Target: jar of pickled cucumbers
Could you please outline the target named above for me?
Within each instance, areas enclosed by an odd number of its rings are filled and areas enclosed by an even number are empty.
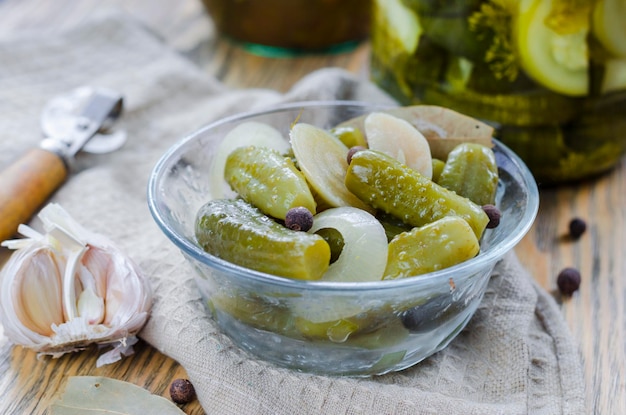
[[[496,136],[525,160],[538,182],[546,184],[564,183],[594,176],[606,171],[619,162],[626,150],[626,0],[374,0],[373,8],[371,73],[373,80],[404,104],[426,103],[444,106],[491,123],[496,129]]]

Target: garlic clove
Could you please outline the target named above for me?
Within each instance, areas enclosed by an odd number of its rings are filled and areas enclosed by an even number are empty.
[[[47,342],[50,326],[64,320],[60,298],[61,276],[55,261],[58,252],[50,251],[46,246],[39,244],[33,244],[30,250],[20,250],[14,253],[0,274],[2,289],[0,293],[0,314],[4,328],[5,335],[17,343],[30,347]],[[7,272],[12,261],[15,265],[16,278],[10,278]]]
[[[128,295],[129,292],[136,292],[145,289],[141,286],[142,281],[135,279],[127,278],[126,275],[136,272],[135,265],[116,256],[112,258],[110,266],[113,271],[108,274],[107,282],[106,307],[106,313],[104,323],[111,326],[130,325],[131,317],[138,311],[147,311],[150,305],[147,301],[147,297]],[[134,327],[127,327],[131,329]]]
[[[0,273],[0,320],[4,326],[6,336],[15,343],[57,357],[67,352],[83,349],[91,343],[113,346],[113,350],[106,353],[98,360],[97,365],[111,363],[132,352],[132,346],[136,341],[136,335],[146,322],[152,303],[151,290],[148,282],[136,265],[106,237],[87,231],[58,205],[52,204],[45,207],[39,214],[47,234],[41,234],[26,225],[21,225],[18,231],[28,238],[3,242],[2,245],[16,250]]]
[[[52,334],[51,326],[64,321],[63,307],[61,301],[61,278],[55,258],[56,256],[51,250],[39,249],[34,252],[30,260],[24,261],[24,265],[20,272],[21,280],[12,287],[17,291],[15,296],[17,316],[22,323],[31,330],[41,335],[48,336]]]
[[[103,320],[105,307],[104,304],[104,299],[95,293],[92,288],[87,288],[80,293],[77,304],[78,313],[80,316],[85,318],[88,324],[92,325],[100,323]]]

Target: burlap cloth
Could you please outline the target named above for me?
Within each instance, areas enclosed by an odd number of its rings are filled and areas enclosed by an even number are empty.
[[[445,350],[402,372],[372,378],[358,379],[315,376],[278,368],[254,359],[239,350],[222,334],[205,312],[192,278],[192,271],[175,247],[163,236],[151,218],[146,201],[146,186],[151,170],[162,153],[184,135],[209,121],[241,110],[262,109],[278,103],[312,99],[351,99],[390,103],[390,98],[369,83],[360,81],[340,69],[326,69],[311,73],[284,95],[270,90],[228,90],[182,57],[165,47],[152,32],[121,15],[103,17],[57,37],[16,39],[0,43],[0,165],[4,165],[41,140],[39,117],[44,103],[54,95],[84,84],[101,85],[123,92],[127,109],[121,123],[130,136],[125,148],[104,156],[81,156],[82,168],[52,197],[86,227],[109,236],[131,255],[149,276],[156,294],[152,315],[139,337],[184,365],[207,414],[571,414],[584,413],[584,387],[579,354],[553,297],[536,285],[512,253],[497,265],[481,306],[465,330]]]

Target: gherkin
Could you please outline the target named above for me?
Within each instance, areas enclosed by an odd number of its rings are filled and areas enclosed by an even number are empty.
[[[477,239],[467,222],[456,216],[446,216],[436,221],[410,231],[399,234],[389,243],[388,261],[383,279],[392,279],[403,278],[420,275],[430,272],[437,271],[463,262],[472,258],[478,254],[480,247]]]
[[[348,169],[345,180],[346,187],[360,199],[376,208],[394,216],[412,226],[421,226],[446,216],[458,216],[466,220],[473,230],[477,238],[480,238],[489,220],[482,208],[471,201],[441,186],[386,154],[372,150],[363,150],[354,155]]]
[[[316,203],[304,176],[294,165],[292,160],[267,147],[248,146],[238,148],[230,153],[226,161],[224,176],[231,188],[243,198],[266,214],[275,218],[284,220],[288,211],[295,207],[304,207],[314,214],[316,213]]]
[[[479,144],[465,143],[457,146],[450,153],[437,182],[438,184],[471,200],[480,206],[494,203],[498,184],[498,168],[496,162],[495,155],[491,149]]]
[[[308,280],[317,280],[326,272],[330,263],[330,246],[321,236],[304,232],[293,231],[276,222],[242,199],[214,199],[205,204],[198,212],[195,223],[195,234],[198,244],[207,252],[229,262],[261,272],[289,278]]]

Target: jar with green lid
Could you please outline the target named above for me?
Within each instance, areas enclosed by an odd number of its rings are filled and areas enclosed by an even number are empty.
[[[540,183],[555,184],[588,178],[608,170],[619,162],[626,150],[626,0],[373,0],[371,77],[404,104],[424,103],[444,106],[491,123],[496,129],[496,136],[523,158]]]
[[[229,38],[239,43],[251,52],[267,56],[280,57],[313,52],[341,52],[354,47],[360,41],[368,37],[370,25],[371,0],[202,0],[218,31]]]

